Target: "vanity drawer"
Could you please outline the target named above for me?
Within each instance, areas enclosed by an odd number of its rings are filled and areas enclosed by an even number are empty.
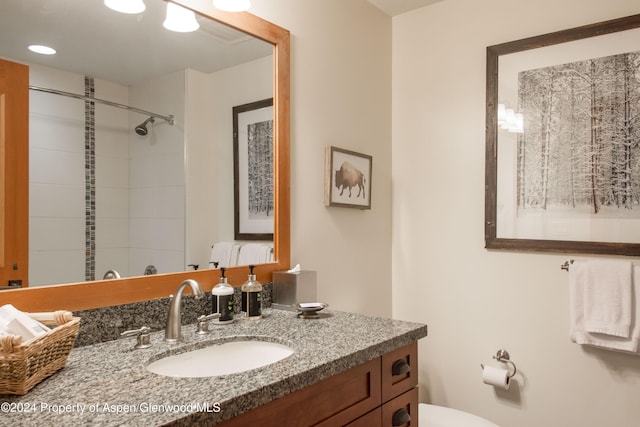
[[[379,407],[348,424],[344,427],[381,427],[382,417],[382,409]]]
[[[320,426],[325,427],[342,426],[357,418],[360,414],[364,414],[381,405],[380,387],[380,358],[377,358],[356,367],[259,407],[220,424],[225,427],[244,427],[251,425],[266,427],[297,426]]]
[[[418,385],[418,378],[417,341],[410,344],[385,354],[382,357],[381,371],[382,397],[382,403],[386,402],[414,387]]]
[[[396,397],[382,406],[382,427],[419,427],[418,416],[418,388],[415,387]],[[410,421],[402,423],[403,418],[407,416],[410,418]]]

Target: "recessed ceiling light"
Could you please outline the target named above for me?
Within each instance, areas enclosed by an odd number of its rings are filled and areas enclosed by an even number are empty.
[[[135,14],[143,12],[147,8],[142,0],[104,0],[104,4],[111,9],[122,13],[131,14]]]
[[[33,52],[40,54],[47,55],[54,55],[56,52],[56,50],[50,47],[42,45],[31,45],[27,48]]]

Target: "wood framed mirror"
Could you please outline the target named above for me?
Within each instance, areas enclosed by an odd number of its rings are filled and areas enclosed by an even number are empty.
[[[289,136],[290,129],[289,85],[290,60],[289,31],[248,13],[226,13],[215,9],[210,1],[192,0],[176,0],[172,2],[194,11],[198,16],[222,23],[273,45],[274,165],[274,262],[257,266],[256,271],[259,281],[270,281],[272,271],[287,270],[290,265],[290,197],[289,193],[290,161]],[[218,280],[219,272],[213,268],[195,271],[161,274],[110,280],[103,280],[9,290],[0,292],[0,303],[11,303],[23,311],[47,311],[59,309],[78,310],[109,306],[166,297],[171,294],[182,280],[189,278],[198,280],[204,290],[209,290]],[[230,284],[239,285],[246,279],[247,267],[231,267],[226,271]],[[16,244],[5,239],[2,244],[5,253]],[[17,183],[16,188],[26,190],[27,183]],[[8,205],[3,201],[2,205],[8,210]]]

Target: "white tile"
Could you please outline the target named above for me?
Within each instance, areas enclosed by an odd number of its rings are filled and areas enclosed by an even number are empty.
[[[129,271],[129,252],[128,248],[97,248],[96,251],[95,264],[96,268],[95,275],[96,279],[102,279],[105,273],[110,269],[114,269],[118,271],[122,277],[126,277],[130,276]]]
[[[133,276],[143,275],[146,267],[151,264],[156,267],[158,274],[181,271],[185,271],[184,256],[184,251],[166,251],[137,248],[130,249],[130,274]],[[176,287],[180,284],[177,282]]]
[[[115,188],[98,186],[96,189],[96,218],[113,218],[126,219],[129,215],[129,192],[127,188]]]
[[[35,286],[54,284],[80,282],[85,282],[85,261],[84,250],[76,250],[72,251],[30,251],[29,260],[29,286]]]
[[[31,183],[29,187],[29,208],[30,216],[35,217],[66,217],[83,218],[85,214],[85,190],[84,186],[74,186],[51,184]]]
[[[185,191],[184,187],[155,187],[151,188],[130,189],[130,212],[132,217],[137,218],[185,218]]]
[[[30,148],[38,148],[46,150],[64,151],[80,153],[84,153],[85,147],[84,118],[82,110],[74,120],[63,120],[56,116],[37,114],[30,111],[29,120],[29,142]]]
[[[121,158],[98,156],[96,159],[96,185],[103,187],[129,188],[129,161],[125,158]]]
[[[130,220],[129,239],[131,248],[136,248],[153,249],[169,251],[184,251],[184,220],[168,219],[132,219]]]
[[[75,218],[30,218],[29,229],[29,246],[31,250],[38,251],[45,250],[49,251],[56,250],[84,250],[85,246],[85,223],[84,218],[79,219]]]
[[[30,182],[43,183],[50,183],[64,185],[77,185],[84,184],[85,177],[84,154],[78,153],[32,149],[30,152]]]
[[[184,157],[182,153],[180,154],[173,154],[157,156],[153,156],[141,159],[132,159],[130,165],[130,187],[135,188],[161,186],[169,186],[184,185],[185,181],[184,164]]]
[[[129,221],[125,218],[120,219],[114,218],[96,218],[96,249],[115,248],[128,248],[129,242]]]

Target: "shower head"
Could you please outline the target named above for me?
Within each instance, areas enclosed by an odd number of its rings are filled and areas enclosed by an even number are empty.
[[[142,123],[135,127],[135,132],[139,135],[144,136],[148,134],[147,124],[149,123],[153,124],[154,122],[154,117],[150,117],[147,119]]]

